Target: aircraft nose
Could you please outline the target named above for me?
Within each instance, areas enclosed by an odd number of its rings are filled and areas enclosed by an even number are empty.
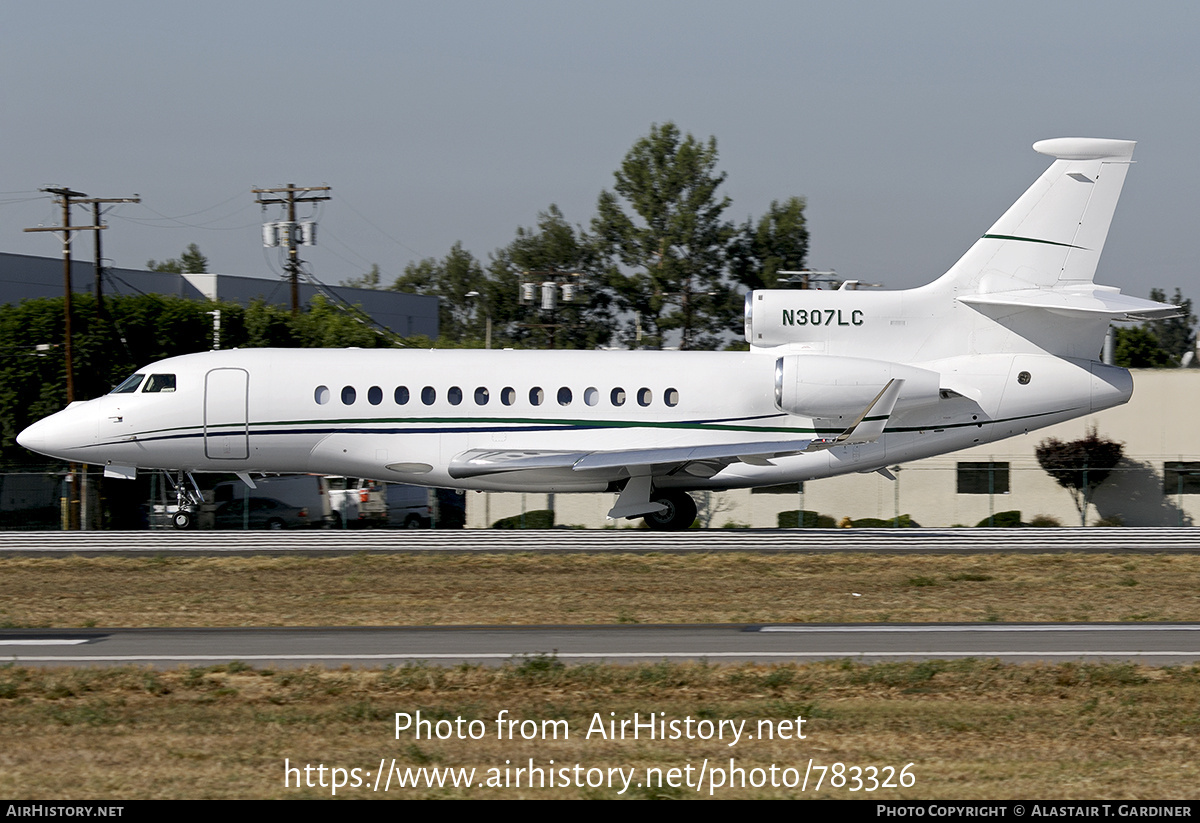
[[[76,459],[78,449],[92,445],[92,440],[87,436],[87,432],[94,431],[94,423],[88,426],[88,415],[77,410],[74,405],[64,410],[31,424],[17,435],[16,442],[25,448],[43,455],[68,460]]]
[[[34,423],[26,428],[16,436],[16,442],[21,446],[31,451],[42,453],[46,446],[46,438],[45,433],[46,429],[45,420]]]

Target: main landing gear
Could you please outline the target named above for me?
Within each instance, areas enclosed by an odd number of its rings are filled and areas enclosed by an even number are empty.
[[[648,474],[631,476],[625,483],[614,505],[608,512],[608,517],[615,520],[642,517],[648,529],[660,531],[689,529],[696,517],[697,507],[693,499],[684,491],[677,489],[654,489],[653,478]]]
[[[653,491],[650,501],[666,507],[664,511],[646,514],[643,521],[650,530],[661,531],[683,530],[689,528],[696,519],[697,509],[695,501],[687,493],[676,490]]]

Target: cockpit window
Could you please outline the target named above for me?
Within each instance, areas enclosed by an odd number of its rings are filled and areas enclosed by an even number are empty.
[[[174,392],[176,389],[176,375],[172,374],[152,374],[146,382],[143,392],[151,393],[166,392]]]
[[[145,376],[144,374],[134,374],[112,389],[110,393],[135,393]]]

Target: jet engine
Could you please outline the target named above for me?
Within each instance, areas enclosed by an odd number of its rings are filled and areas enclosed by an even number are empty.
[[[809,418],[834,418],[857,415],[869,405],[891,380],[900,378],[904,381],[895,411],[936,403],[939,399],[940,375],[936,372],[893,362],[851,357],[800,354],[777,358],[775,372],[775,406],[786,413]]]

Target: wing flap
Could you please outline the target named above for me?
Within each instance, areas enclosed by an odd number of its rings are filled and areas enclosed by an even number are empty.
[[[587,456],[587,452],[542,451],[532,450],[469,450],[458,455],[452,460],[448,468],[448,473],[452,478],[461,479],[525,470],[571,469],[579,459]]]
[[[769,459],[803,453],[813,441],[809,438],[801,440],[776,440],[713,445],[582,452],[515,450],[469,450],[455,457],[448,468],[451,478],[462,479],[517,471],[558,469],[579,472],[610,472],[648,468],[656,474],[674,473],[693,464],[705,464],[704,476],[710,476],[731,463],[740,461],[755,465],[769,465]]]
[[[727,463],[759,461],[801,453],[808,447],[812,439],[799,440],[769,441],[702,446],[673,447],[599,452],[594,452],[580,459],[573,467],[575,471],[641,466],[672,466],[698,462],[723,461]]]

